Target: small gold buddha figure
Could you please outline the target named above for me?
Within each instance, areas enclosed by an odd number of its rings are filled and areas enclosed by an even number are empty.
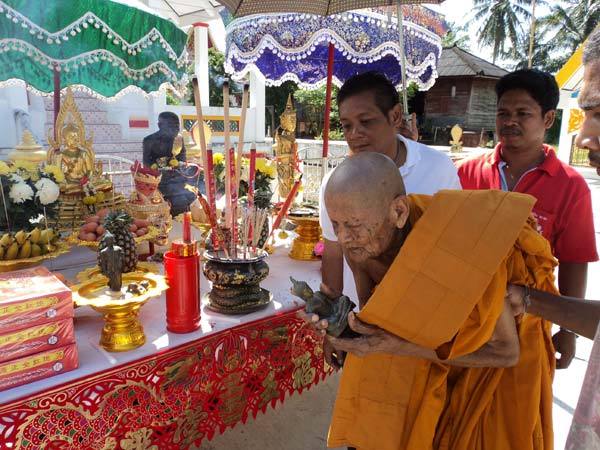
[[[294,182],[294,176],[297,147],[295,134],[296,126],[296,112],[293,106],[291,96],[289,95],[286,108],[280,117],[280,127],[276,130],[275,143],[273,147],[277,162],[278,186],[278,193],[281,198],[285,199],[291,190]]]
[[[61,107],[55,126],[58,132],[55,140],[52,136],[48,137],[50,147],[47,158],[48,163],[60,167],[65,176],[65,180],[61,185],[61,192],[70,195],[83,194],[82,186],[86,179],[93,184],[94,188],[100,192],[112,189],[112,182],[102,177],[102,167],[100,162],[96,163],[92,144],[93,138],[86,139],[84,126],[82,118],[73,98],[72,92],[68,90],[65,100]]]

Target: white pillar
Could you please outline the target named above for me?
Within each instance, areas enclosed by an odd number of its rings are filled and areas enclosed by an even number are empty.
[[[208,24],[200,22],[194,23],[194,63],[195,61],[194,72],[198,79],[201,101],[202,106],[209,106],[209,72],[208,49]]]
[[[263,75],[254,70],[250,71],[250,107],[254,108],[255,116],[255,129],[254,133],[255,137],[258,142],[264,142],[265,138],[265,80]]]

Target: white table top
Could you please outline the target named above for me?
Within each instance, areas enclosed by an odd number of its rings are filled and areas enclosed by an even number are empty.
[[[267,317],[277,313],[289,311],[303,304],[301,300],[292,296],[289,292],[291,286],[289,276],[308,282],[314,289],[318,289],[321,278],[320,273],[320,262],[308,262],[296,261],[288,257],[290,240],[279,242],[274,254],[267,259],[270,270],[269,276],[261,283],[261,287],[269,290],[273,295],[273,303],[266,308],[250,314],[239,316],[228,316],[209,311],[202,304],[201,325],[197,331],[186,334],[169,333],[166,329],[165,294],[158,298],[151,299],[141,310],[140,317],[147,339],[144,345],[134,350],[120,353],[110,353],[101,348],[98,344],[103,322],[100,314],[87,307],[80,307],[75,310],[75,332],[79,356],[79,368],[56,376],[0,392],[0,404],[35,394],[59,385],[122,365],[149,356],[158,352],[197,340],[228,328]],[[44,264],[51,270],[61,272],[70,280],[76,281],[74,276],[85,268],[95,264],[96,254],[87,248],[75,247],[68,253]],[[210,283],[201,275],[201,294],[210,291]],[[172,234],[177,236],[180,226],[176,222]]]

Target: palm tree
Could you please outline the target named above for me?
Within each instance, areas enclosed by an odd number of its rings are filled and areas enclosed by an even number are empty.
[[[539,26],[543,27],[547,34],[548,42],[552,42],[554,51],[562,50],[563,55],[560,59],[564,61],[568,58],[596,27],[600,20],[600,0],[564,0],[559,4],[553,5],[549,15],[543,18],[538,21]],[[567,55],[563,50],[568,50]]]
[[[457,46],[464,49],[470,49],[470,38],[468,34],[468,24],[463,25],[461,26],[452,22],[447,22],[447,31],[442,38],[442,47],[448,47]]]
[[[523,34],[522,22],[530,22],[531,14],[528,8],[531,4],[533,0],[474,0],[474,21],[480,24],[478,35],[480,46],[491,46],[493,50],[493,62],[495,63],[498,56],[507,55],[516,56],[516,48],[519,44],[520,39]]]

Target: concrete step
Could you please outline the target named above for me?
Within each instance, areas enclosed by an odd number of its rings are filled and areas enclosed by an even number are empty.
[[[122,141],[122,133],[120,125],[114,124],[96,124],[92,125],[86,125],[86,132],[88,137],[92,131],[93,133],[93,138],[94,142],[118,142]],[[45,128],[45,135],[47,135],[48,131],[53,129],[52,123],[46,123]]]
[[[108,117],[108,113],[105,111],[81,111],[84,123],[86,127],[94,126],[96,124],[109,124]],[[46,123],[52,123],[54,118],[54,114],[53,110],[46,110]]]
[[[76,96],[75,101],[80,111],[80,112],[89,111],[105,111],[106,108],[104,104],[101,100],[92,97],[88,97],[78,98]],[[52,97],[44,97],[44,103],[46,111],[53,111],[54,106]]]

